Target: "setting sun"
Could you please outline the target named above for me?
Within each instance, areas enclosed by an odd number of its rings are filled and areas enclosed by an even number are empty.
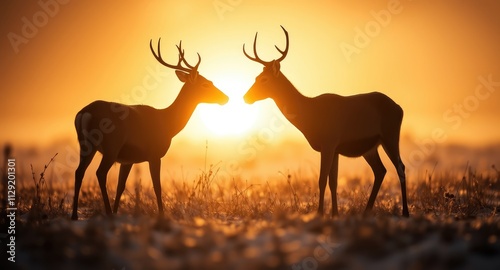
[[[249,105],[244,102],[241,96],[236,97],[232,96],[227,104],[223,106],[208,104],[201,104],[199,107],[201,120],[206,127],[212,132],[218,135],[227,135],[240,134],[250,129],[258,115],[258,105]]]
[[[259,105],[257,104],[249,105],[244,102],[243,96],[251,83],[236,74],[230,74],[228,77],[227,74],[222,74],[220,78],[216,77],[214,81],[215,84],[228,95],[229,99],[228,103],[222,106],[213,104],[200,104],[198,110],[202,123],[212,132],[217,135],[232,135],[241,134],[249,130],[255,122],[259,114]]]

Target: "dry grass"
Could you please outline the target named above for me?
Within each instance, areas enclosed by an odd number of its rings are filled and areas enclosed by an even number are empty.
[[[318,206],[317,178],[300,178],[290,173],[281,173],[283,179],[276,181],[254,181],[238,178],[223,181],[218,178],[219,166],[211,165],[192,180],[166,179],[162,184],[162,195],[166,216],[176,220],[191,220],[195,218],[230,220],[238,220],[262,218],[269,218],[277,214],[307,214],[315,211]],[[500,172],[492,165],[492,173],[479,173],[468,167],[466,171],[460,174],[447,172],[438,174],[432,170],[408,182],[408,196],[410,211],[412,215],[428,215],[452,217],[459,219],[473,218],[477,216],[495,215],[500,202]],[[26,179],[20,179],[24,183],[18,191],[18,208],[21,214],[28,214],[34,218],[45,218],[64,217],[69,214],[73,195],[72,182],[55,184],[51,179],[46,179],[46,171],[57,154],[44,166],[43,171],[38,174],[32,169],[32,184],[26,184]],[[149,179],[138,179],[128,179],[127,187],[122,197],[119,214],[139,216],[157,216],[156,199]],[[339,184],[338,195],[340,215],[357,215],[363,212],[372,188],[373,178],[370,176],[363,179],[357,178],[347,180],[345,184]],[[401,215],[401,194],[398,180],[386,178],[378,194],[373,213],[377,215]],[[88,177],[81,190],[79,207],[83,217],[99,216],[103,211],[100,190],[95,177]],[[113,204],[116,184],[115,179],[108,179],[108,193]],[[325,202],[326,212],[330,211],[330,195],[327,187]]]
[[[19,245],[25,260],[23,267],[33,266],[85,268],[92,267],[115,269],[163,268],[167,265],[173,269],[217,267],[252,269],[307,267],[327,268],[331,267],[350,268],[380,267],[385,268],[469,267],[499,265],[500,233],[498,210],[500,199],[500,174],[494,166],[491,173],[479,173],[469,168],[459,176],[449,173],[428,172],[407,184],[411,219],[401,218],[401,204],[399,184],[396,180],[386,180],[378,195],[372,215],[365,217],[361,216],[371,191],[372,179],[350,179],[338,189],[340,218],[315,217],[318,200],[317,179],[300,179],[296,175],[285,173],[280,181],[266,182],[235,178],[225,182],[218,179],[218,165],[210,166],[191,181],[171,179],[163,182],[162,193],[166,217],[158,221],[156,200],[149,179],[130,179],[120,205],[119,215],[113,219],[104,218],[101,194],[95,179],[87,179],[80,196],[80,217],[85,221],[69,222],[73,188],[71,183],[53,184],[45,173],[50,161],[39,176],[33,171],[33,184],[24,184],[18,189],[19,229]],[[114,198],[114,182],[110,181],[108,188],[110,198]],[[326,212],[330,211],[330,196],[326,194]],[[319,247],[324,246],[324,241],[333,252],[327,253]]]

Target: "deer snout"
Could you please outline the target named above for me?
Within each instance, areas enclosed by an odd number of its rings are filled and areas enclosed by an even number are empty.
[[[224,105],[228,103],[229,99],[229,97],[228,96],[221,92],[221,96],[220,96],[218,104],[220,105]]]
[[[243,98],[245,102],[246,103],[251,105],[252,104],[256,102],[256,100],[250,96],[252,95],[248,94],[251,92],[249,90],[244,96]]]

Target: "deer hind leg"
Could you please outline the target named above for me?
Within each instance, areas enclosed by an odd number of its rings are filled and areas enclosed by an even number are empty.
[[[396,168],[400,182],[401,187],[402,199],[402,206],[403,208],[402,213],[404,217],[409,217],[409,212],[407,202],[406,182],[405,167],[401,159],[399,149],[399,134],[395,139],[390,141],[386,141],[382,143],[383,147],[391,161]]]
[[[113,209],[113,213],[116,214],[118,209],[120,200],[125,188],[126,181],[128,177],[133,164],[121,164],[120,167],[118,182],[115,200]]]
[[[161,161],[162,160],[158,159],[157,160],[149,161],[150,174],[151,174],[154,191],[157,198],[157,202],[158,206],[159,214],[160,217],[163,216],[163,206],[161,194],[161,186],[160,175]]]
[[[81,187],[84,175],[86,170],[90,164],[92,160],[95,155],[96,151],[94,150],[87,154],[81,152],[83,151],[81,149],[80,156],[80,161],[78,167],[75,171],[75,184],[74,191],[73,210],[71,218],[73,220],[77,220],[78,218],[78,212],[77,214],[78,206],[79,194]]]
[[[115,160],[108,155],[104,154],[101,162],[98,168],[96,173],[101,191],[105,209],[106,213],[108,216],[112,216],[112,213],[108,196],[107,191],[106,183],[107,181],[107,175],[109,170],[113,164]]]
[[[338,215],[337,194],[337,184],[338,184],[337,180],[338,176],[338,159],[339,155],[335,154],[333,157],[329,175],[329,187],[331,192],[332,206],[332,216],[336,216]]]
[[[363,156],[371,168],[374,174],[374,183],[371,194],[368,201],[367,205],[365,209],[365,214],[369,212],[373,207],[376,198],[384,178],[386,173],[386,169],[381,160],[379,154],[377,150],[377,146],[367,152]]]
[[[320,190],[319,198],[318,215],[322,215],[324,211],[324,197],[327,181],[328,175],[330,171],[332,164],[334,153],[333,149],[328,149],[321,151],[321,163],[320,167],[319,184],[319,192]]]

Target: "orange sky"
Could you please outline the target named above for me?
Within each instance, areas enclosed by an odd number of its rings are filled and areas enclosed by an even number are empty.
[[[70,1],[42,0],[49,8],[43,7],[37,2],[2,1],[0,8],[1,23],[0,28],[1,41],[0,70],[2,81],[0,104],[1,142],[8,141],[18,144],[49,144],[61,139],[74,138],[73,120],[77,111],[90,102],[97,99],[146,104],[159,108],[167,107],[176,96],[181,86],[173,71],[159,67],[148,48],[150,39],[162,38],[162,50],[165,58],[176,61],[175,46],[181,38],[189,59],[194,59],[197,51],[203,58],[199,71],[228,94],[245,93],[262,67],[244,57],[241,50],[243,43],[251,44],[255,32],[259,30],[259,50],[261,58],[270,59],[277,56],[274,45],[284,46],[284,38],[280,24],[290,32],[290,51],[282,65],[282,71],[303,94],[310,96],[331,92],[346,95],[380,90],[391,97],[405,109],[403,133],[417,145],[429,141],[438,128],[446,137],[445,143],[462,143],[475,146],[497,143],[500,137],[500,85],[477,90],[484,78],[500,83],[500,3],[494,0],[458,1],[405,0],[345,1],[233,0],[205,1]],[[263,101],[259,106],[257,121],[250,132],[229,136],[215,135],[203,125],[198,110],[176,140],[190,142],[202,153],[207,138],[215,147],[228,147],[230,152],[269,126],[270,119],[280,116],[272,101]],[[299,132],[284,119],[284,129],[274,134],[273,140],[290,142],[307,150],[307,143]],[[141,86],[145,77],[156,73],[157,87],[147,91],[146,96],[131,98],[135,87]],[[35,30],[26,28],[27,22],[35,24]],[[390,13],[390,18],[381,16]]]

